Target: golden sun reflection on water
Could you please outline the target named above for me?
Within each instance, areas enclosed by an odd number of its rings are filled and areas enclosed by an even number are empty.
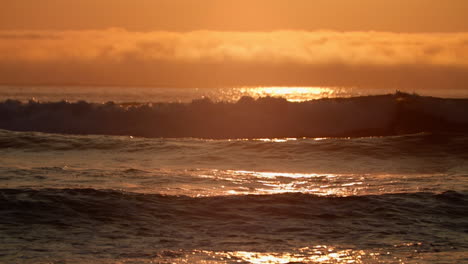
[[[291,141],[297,141],[297,138],[261,138],[257,139],[253,139],[254,141],[271,142],[281,143]]]
[[[215,170],[210,173],[199,175],[199,177],[226,181],[230,183],[217,190],[213,189],[211,195],[265,195],[274,194],[297,193],[312,194],[322,196],[346,196],[355,195],[366,187],[362,177],[352,174],[347,175],[323,173],[299,173],[277,172],[247,171],[249,170]]]
[[[362,250],[353,250],[351,249],[341,250],[325,245],[320,245],[312,247],[306,247],[297,249],[290,252],[263,252],[243,251],[221,252],[201,250],[194,250],[191,255],[186,255],[188,261],[197,259],[197,263],[241,263],[264,264],[308,263],[333,263],[352,264],[364,263],[364,260],[374,260],[378,259],[379,253],[366,252]],[[208,256],[212,261],[200,261],[203,255]]]
[[[230,172],[234,174],[241,174],[253,176],[257,178],[267,178],[271,179],[279,177],[291,178],[295,179],[300,178],[311,178],[322,177],[333,178],[337,176],[333,174],[328,174],[306,173],[293,173],[271,172],[252,171],[238,170],[232,170],[228,172]]]
[[[317,99],[331,97],[336,97],[337,92],[342,91],[338,88],[326,87],[298,87],[276,86],[270,87],[246,87],[238,88],[238,93],[256,98],[261,97],[281,97],[291,102],[300,102]]]
[[[365,251],[355,251],[349,250],[335,251],[331,248],[327,248],[326,246],[317,246],[312,250],[309,248],[303,248],[297,253],[269,253],[247,252],[241,251],[229,253],[232,257],[240,258],[243,261],[254,264],[287,263],[361,263],[361,255],[365,255]]]

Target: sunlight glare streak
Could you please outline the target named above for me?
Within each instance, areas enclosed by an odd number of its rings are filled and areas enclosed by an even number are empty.
[[[331,247],[324,245],[319,245],[311,248],[307,247],[297,249],[292,252],[287,252],[283,253],[277,252],[260,252],[242,251],[222,252],[206,251],[202,250],[196,251],[196,253],[208,255],[215,259],[228,260],[240,263],[262,264],[285,263],[355,263],[353,264],[363,263],[363,258],[369,258],[375,260],[378,254],[372,253],[367,253],[362,250],[353,250],[349,249],[345,250],[338,250],[333,247]]]
[[[363,181],[362,176],[354,175],[329,174],[323,173],[297,173],[275,172],[269,172],[242,170],[228,170],[222,171],[213,169],[212,173],[201,174],[199,177],[227,181],[230,186],[225,186],[220,190],[212,190],[210,195],[259,195],[276,194],[299,193],[313,194],[320,196],[345,196],[356,195],[358,191],[363,191],[367,186]]]
[[[238,89],[240,93],[254,98],[265,97],[269,96],[272,97],[281,97],[285,99],[290,102],[301,102],[318,99],[322,98],[335,97],[335,93],[340,92],[340,89],[333,87],[298,87],[276,86],[270,87],[242,87]]]
[[[230,172],[235,175],[246,175],[253,176],[258,178],[262,178],[273,179],[279,177],[298,179],[303,178],[313,178],[320,177],[333,178],[337,176],[333,174],[328,174],[306,173],[296,173],[266,172],[256,171],[234,170],[230,170],[227,172]]]
[[[256,139],[252,139],[255,141],[270,142],[282,143],[290,141],[297,141],[297,138],[260,138]]]

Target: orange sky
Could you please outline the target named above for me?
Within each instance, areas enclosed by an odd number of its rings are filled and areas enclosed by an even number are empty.
[[[111,27],[118,27],[141,31],[186,31],[197,30],[264,31],[290,29],[301,30],[315,30],[366,31],[370,30],[400,32],[443,32],[468,31],[468,23],[466,17],[468,13],[468,1],[464,0],[235,0],[78,0],[74,1],[58,0],[14,0],[10,1],[2,1],[0,12],[0,29],[103,29]]]
[[[0,10],[0,83],[19,84],[78,84],[180,86],[291,85],[322,85],[416,87],[439,87],[468,88],[468,19],[468,1],[464,0],[354,0],[98,0],[65,1],[61,0],[5,0]]]

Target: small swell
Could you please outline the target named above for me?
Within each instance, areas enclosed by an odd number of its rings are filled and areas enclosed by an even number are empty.
[[[254,138],[372,136],[397,135],[422,132],[468,132],[468,99],[443,99],[398,93],[392,95],[370,96],[350,98],[324,99],[298,103],[289,102],[284,99],[267,97],[256,99],[244,97],[235,103],[220,102],[215,103],[207,99],[195,100],[191,103],[164,103],[136,105],[108,103],[104,104],[89,103],[84,101],[73,103],[64,102],[40,103],[31,101],[27,103],[9,100],[0,103],[0,129],[19,131],[32,131],[69,134],[127,135],[147,137],[165,137],[172,138],[187,137],[210,138]]]
[[[467,244],[462,234],[467,233],[466,214],[468,210],[468,194],[450,191],[441,194],[425,193],[408,193],[345,197],[322,197],[304,194],[225,196],[196,198],[184,196],[167,196],[155,194],[145,194],[127,193],[110,190],[80,189],[0,189],[0,229],[11,236],[23,237],[23,234],[35,234],[39,228],[45,232],[57,235],[57,240],[82,241],[92,233],[93,239],[106,239],[113,241],[119,239],[138,242],[147,239],[153,239],[154,243],[163,247],[183,248],[187,241],[196,248],[206,247],[206,241],[213,241],[222,250],[232,249],[233,243],[247,250],[253,250],[263,244],[270,243],[272,237],[278,238],[279,245],[304,245],[304,240],[309,244],[338,244],[367,243],[372,245],[386,243],[390,247],[393,241],[388,236],[392,234],[403,237],[407,241],[433,241],[454,247],[466,248]]]
[[[325,221],[336,218],[368,217],[378,219],[383,216],[405,219],[413,217],[417,219],[424,215],[428,217],[458,218],[463,217],[468,209],[468,194],[450,191],[439,194],[427,193],[406,193],[342,197],[336,196],[326,197],[307,194],[293,193],[269,195],[257,195],[202,197],[174,196],[165,195],[132,193],[110,190],[82,189],[0,189],[1,224],[9,220],[24,222],[39,222],[54,218],[72,222],[78,219],[92,219],[106,221],[139,220],[151,218],[159,218],[179,220],[204,219],[233,221],[258,218],[277,217],[288,219],[315,219],[319,221]]]

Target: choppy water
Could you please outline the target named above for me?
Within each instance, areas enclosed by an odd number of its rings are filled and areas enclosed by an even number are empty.
[[[94,111],[101,106],[91,103],[63,104],[4,102],[0,119],[2,125],[23,125],[21,131],[0,130],[0,263],[424,263],[468,263],[468,135],[465,131],[468,110],[464,100],[445,100],[407,97],[406,102],[418,102],[417,110],[426,109],[425,113],[445,113],[437,118],[449,118],[445,126],[428,126],[412,134],[396,133],[387,136],[305,137],[267,137],[210,139],[189,137],[139,137],[131,134],[110,135],[96,125],[91,133],[76,135],[72,129],[84,126],[69,126],[68,119],[81,113],[62,109],[69,107]],[[345,110],[373,106],[372,111],[382,111],[368,97],[364,103],[352,99],[332,101],[334,105],[346,105]],[[50,124],[69,129],[56,133],[33,132],[47,130],[38,125],[54,113],[58,113]],[[115,118],[115,112],[129,111],[128,106],[102,105],[104,111],[112,111],[104,118]],[[147,115],[143,120],[150,123],[152,113],[138,105],[139,114]],[[401,98],[390,95],[377,100],[401,102]],[[433,124],[433,117],[425,117],[425,122],[416,124]],[[333,113],[339,118],[345,111]],[[62,124],[58,116],[65,117]],[[421,131],[436,127],[433,131]]]

